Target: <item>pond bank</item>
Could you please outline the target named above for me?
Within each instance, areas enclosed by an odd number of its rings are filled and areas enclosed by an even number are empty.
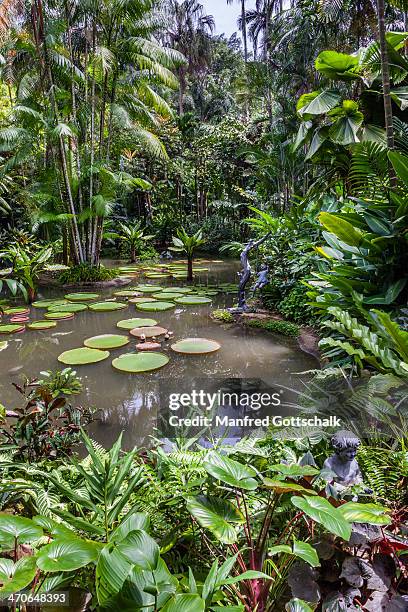
[[[315,329],[310,326],[300,326],[285,320],[280,314],[264,309],[257,309],[257,312],[236,313],[232,313],[228,310],[221,310],[213,311],[211,318],[218,323],[228,323],[262,329],[272,333],[295,338],[300,349],[307,354],[312,356],[320,362],[321,357],[318,343],[320,339]]]

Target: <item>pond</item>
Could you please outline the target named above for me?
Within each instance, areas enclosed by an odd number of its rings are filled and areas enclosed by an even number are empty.
[[[115,325],[121,320],[134,317],[153,318],[163,327],[175,333],[170,342],[164,341],[161,351],[170,357],[169,363],[160,370],[143,374],[126,374],[112,368],[112,358],[133,351],[138,340],[132,336],[129,344],[123,348],[112,350],[109,358],[99,363],[75,367],[83,382],[84,389],[80,396],[72,396],[74,403],[98,408],[100,418],[91,427],[92,437],[109,448],[120,432],[124,430],[124,446],[129,447],[146,445],[153,431],[157,409],[160,404],[160,396],[167,383],[180,381],[180,389],[193,378],[201,377],[216,378],[260,378],[268,384],[278,384],[293,388],[300,388],[300,381],[296,373],[317,367],[316,361],[301,351],[293,340],[252,329],[216,323],[209,317],[213,309],[232,306],[237,296],[221,292],[212,297],[212,304],[182,306],[163,312],[146,313],[136,310],[135,304],[127,303],[126,309],[113,312],[78,311],[72,319],[58,321],[57,326],[47,331],[28,330],[23,333],[0,337],[9,342],[8,348],[0,353],[0,402],[10,409],[21,402],[21,397],[13,387],[11,382],[21,382],[22,374],[37,378],[42,370],[61,369],[65,367],[56,360],[62,352],[82,346],[85,339],[102,334],[127,334],[127,330],[119,329]],[[237,282],[238,263],[229,261],[211,263],[195,264],[209,269],[198,273],[196,282],[204,285]],[[215,340],[222,346],[219,351],[206,355],[192,356],[174,353],[170,348],[170,343],[186,337],[201,337]],[[38,299],[61,298],[70,291],[57,288],[41,288]],[[169,279],[143,279],[143,283],[156,284],[161,287],[186,285],[185,281]],[[117,289],[94,290],[100,294],[99,301],[111,298]],[[31,308],[30,320],[44,319],[44,309]],[[131,286],[135,286],[140,281],[132,279]]]

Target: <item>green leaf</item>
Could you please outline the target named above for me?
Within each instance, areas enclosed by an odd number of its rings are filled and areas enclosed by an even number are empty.
[[[272,580],[271,576],[268,575],[262,572],[257,571],[253,570],[249,570],[239,575],[225,580],[221,583],[224,585],[234,584],[240,582],[244,580],[256,580],[254,579]]]
[[[331,505],[328,500],[320,497],[303,497],[295,496],[291,498],[292,504],[301,510],[315,521],[321,524],[329,531],[342,538],[346,541],[349,541],[351,533],[351,525],[343,516],[339,510]]]
[[[235,543],[237,539],[237,533],[234,525],[245,523],[245,518],[236,506],[227,500],[212,497],[198,496],[197,498],[187,498],[187,508],[201,526],[208,529],[222,542],[229,544]]]
[[[43,547],[40,551],[37,558],[37,564],[40,569],[46,572],[61,572],[72,571],[96,562],[99,554],[100,547],[95,543],[86,541],[76,538],[64,539],[60,538]]]
[[[333,214],[326,212],[321,212],[319,215],[319,221],[327,230],[349,246],[358,247],[361,245],[363,237],[360,231],[356,229],[351,223]]]
[[[36,571],[36,561],[35,557],[31,556],[29,557],[24,557],[16,562],[15,563],[10,559],[4,558],[0,558],[0,593],[4,595],[17,592],[29,585],[35,577]]]
[[[7,544],[11,541],[13,544],[15,539],[20,544],[34,541],[42,537],[43,531],[40,527],[34,524],[32,520],[26,518],[10,515],[1,514],[0,517],[0,544]]]
[[[105,604],[122,589],[123,585],[129,574],[132,568],[132,564],[114,547],[105,546],[102,550],[97,563],[96,572],[96,591],[99,604],[103,606]]]
[[[295,539],[293,543],[293,553],[295,556],[300,558],[313,567],[320,566],[320,562],[316,551],[309,543],[301,541]]]
[[[408,187],[408,156],[398,152],[394,151],[388,151],[388,157],[397,175],[402,182]]]
[[[135,512],[127,516],[122,522],[115,530],[110,536],[110,540],[113,541],[119,542],[125,538],[130,532],[137,530],[142,530],[147,531],[150,524],[150,520],[149,516],[145,513],[139,513]]]
[[[315,61],[315,69],[334,81],[336,79],[347,80],[351,80],[359,78],[359,75],[355,72],[358,67],[358,57],[330,50],[328,50],[320,53]]]
[[[339,117],[330,128],[329,133],[331,140],[337,144],[345,146],[359,142],[358,132],[363,120],[363,116],[362,113],[355,113],[355,116],[349,116]]]
[[[295,598],[291,600],[285,605],[285,608],[286,612],[313,612],[313,610],[309,605],[308,603],[303,600],[296,598]]]
[[[160,556],[160,550],[158,544],[144,531],[139,529],[130,532],[125,539],[120,542],[117,548],[120,553],[130,562],[144,570],[153,571],[157,568]]]
[[[258,484],[255,478],[257,474],[253,468],[245,466],[238,462],[223,456],[218,453],[211,452],[204,463],[204,467],[209,474],[215,478],[234,487],[247,490],[254,490],[257,488]]]
[[[268,489],[273,489],[278,494],[282,494],[290,492],[297,492],[310,495],[317,495],[317,492],[312,489],[308,489],[299,484],[286,481],[272,480],[268,478],[264,478],[263,483],[264,487]]]
[[[204,612],[205,608],[205,603],[203,599],[197,594],[192,594],[189,593],[185,594],[178,594],[173,596],[166,604],[162,609],[162,612]]]
[[[298,112],[302,115],[306,114],[311,115],[320,115],[326,113],[333,108],[338,105],[341,100],[341,95],[336,91],[329,90],[325,90],[312,99],[309,103],[301,108]]]
[[[339,506],[338,510],[347,521],[358,523],[366,523],[376,525],[387,525],[392,523],[392,520],[389,515],[389,509],[383,506],[371,503],[349,502]]]

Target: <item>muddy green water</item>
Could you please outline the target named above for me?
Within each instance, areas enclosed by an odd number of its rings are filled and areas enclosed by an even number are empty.
[[[129,304],[127,309],[111,313],[99,313],[88,311],[76,313],[74,319],[58,322],[57,327],[46,331],[27,330],[23,333],[0,338],[9,342],[8,348],[0,353],[0,402],[10,409],[21,403],[21,397],[12,386],[12,382],[20,382],[23,374],[36,378],[42,370],[64,368],[56,359],[63,351],[82,346],[85,339],[99,334],[112,333],[127,334],[126,330],[117,329],[116,324],[119,320],[135,317],[155,318],[160,325],[174,332],[174,340],[186,337],[206,337],[218,341],[222,347],[217,353],[194,357],[175,354],[164,342],[162,351],[170,356],[169,364],[157,372],[128,375],[114,370],[111,364],[112,359],[124,353],[135,350],[136,339],[132,337],[130,344],[123,348],[111,351],[111,357],[102,363],[75,367],[83,382],[84,389],[80,396],[72,396],[73,403],[94,406],[100,410],[98,421],[92,425],[92,435],[101,443],[109,447],[120,431],[124,431],[124,444],[128,447],[147,444],[154,427],[156,411],[160,403],[160,393],[168,380],[180,380],[180,389],[184,382],[196,377],[241,378],[259,377],[269,384],[279,384],[294,388],[302,386],[299,377],[295,373],[316,367],[316,360],[301,352],[294,341],[260,331],[214,323],[209,317],[212,310],[232,305],[236,298],[232,295],[220,294],[214,297],[211,305],[178,307],[164,313],[144,313],[136,310],[135,304]],[[209,272],[200,273],[197,280],[204,285],[237,281],[238,264],[233,261],[219,264],[211,264]],[[42,288],[38,298],[60,297],[72,290]],[[167,286],[183,285],[184,281],[162,279],[155,281],[143,279],[145,283]],[[31,308],[30,320],[42,319],[46,310]],[[101,294],[101,300],[110,297],[116,289],[94,290]],[[137,280],[133,279],[131,285],[137,284]]]

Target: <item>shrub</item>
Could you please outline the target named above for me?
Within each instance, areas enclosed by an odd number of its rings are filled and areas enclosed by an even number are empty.
[[[313,310],[308,304],[307,290],[305,286],[299,283],[289,292],[289,294],[280,301],[277,306],[278,312],[284,316],[284,317],[297,323],[306,323],[313,320]]]
[[[212,312],[212,317],[218,321],[224,322],[227,323],[231,323],[235,322],[235,319],[233,315],[227,310],[223,309],[219,309]]]
[[[244,323],[250,327],[263,329],[267,331],[291,337],[298,337],[300,331],[298,325],[290,322],[278,320],[269,320],[267,321],[255,319],[256,320],[249,320],[248,322]]]
[[[272,310],[276,308],[278,303],[282,300],[283,296],[282,290],[281,283],[278,279],[274,278],[261,290],[261,295],[262,303],[265,307]]]
[[[113,279],[119,276],[119,270],[113,268],[111,269],[101,266],[94,266],[84,263],[75,266],[64,271],[59,275],[58,280],[61,284],[84,283],[97,282],[109,280]]]

